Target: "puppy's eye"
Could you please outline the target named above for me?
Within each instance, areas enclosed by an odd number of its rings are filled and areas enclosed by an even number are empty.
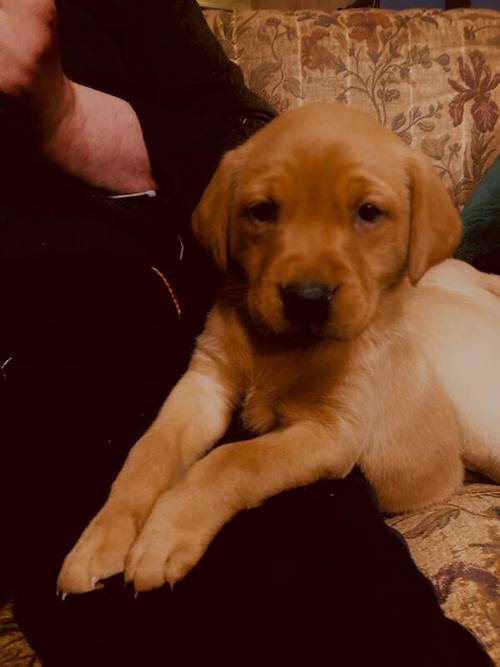
[[[362,223],[366,223],[368,224],[376,222],[379,218],[383,212],[375,205],[369,203],[365,203],[360,206],[357,214],[358,218]]]
[[[258,222],[265,223],[272,223],[276,221],[278,208],[275,202],[271,200],[266,200],[252,205],[248,210],[248,215]]]

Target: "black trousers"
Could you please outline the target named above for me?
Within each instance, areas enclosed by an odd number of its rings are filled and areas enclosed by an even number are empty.
[[[243,87],[240,74],[226,59],[206,29],[194,2],[69,0],[59,3],[63,54],[66,69],[72,78],[130,100],[141,120],[160,191],[158,199],[114,203],[53,172],[30,152],[29,132],[18,119],[4,114],[4,160],[10,171],[4,180],[0,205],[0,282],[1,298],[0,375],[2,471],[1,500],[3,509],[2,584],[14,592],[16,618],[46,667],[136,665],[255,664],[272,665],[328,662],[349,666],[372,664],[438,667],[490,665],[488,657],[467,630],[442,615],[429,582],[417,570],[402,539],[384,524],[365,478],[356,470],[345,480],[319,483],[269,499],[262,507],[240,514],[221,531],[198,566],[173,591],[161,590],[135,597],[118,576],[108,581],[104,590],[63,600],[55,596],[55,581],[63,558],[102,502],[131,445],[151,422],[167,394],[184,369],[217,283],[213,272],[191,239],[188,216],[222,153],[272,117],[272,110]],[[181,318],[162,277],[166,276],[183,310]],[[17,133],[6,130],[9,123],[18,124]]]

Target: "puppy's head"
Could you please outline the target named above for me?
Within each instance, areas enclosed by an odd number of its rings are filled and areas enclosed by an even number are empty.
[[[219,268],[244,285],[245,306],[252,320],[260,329],[275,334],[351,338],[360,333],[374,315],[382,292],[392,287],[406,274],[415,285],[428,268],[448,257],[457,245],[461,230],[459,218],[443,185],[424,157],[411,151],[400,139],[365,114],[338,104],[306,106],[278,117],[242,146],[226,154],[193,215],[193,229],[200,242],[211,251]]]

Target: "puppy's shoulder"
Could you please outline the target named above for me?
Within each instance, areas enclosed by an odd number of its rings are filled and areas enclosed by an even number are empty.
[[[251,353],[251,346],[244,326],[238,313],[221,300],[216,302],[208,314],[204,330],[198,340],[195,355],[199,357],[203,356],[220,367],[230,371],[231,375],[245,375],[247,367],[250,363]]]

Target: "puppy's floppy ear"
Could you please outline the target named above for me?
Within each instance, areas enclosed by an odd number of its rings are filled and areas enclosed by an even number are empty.
[[[431,163],[423,155],[413,154],[410,160],[410,177],[411,211],[408,274],[411,282],[414,286],[428,269],[442,261],[451,255],[460,241],[462,228],[460,217],[444,185],[440,179]]]
[[[211,253],[218,269],[222,271],[227,268],[228,240],[229,225],[238,166],[240,162],[240,147],[225,154],[203,194],[192,216],[191,222],[194,235],[202,246]]]

